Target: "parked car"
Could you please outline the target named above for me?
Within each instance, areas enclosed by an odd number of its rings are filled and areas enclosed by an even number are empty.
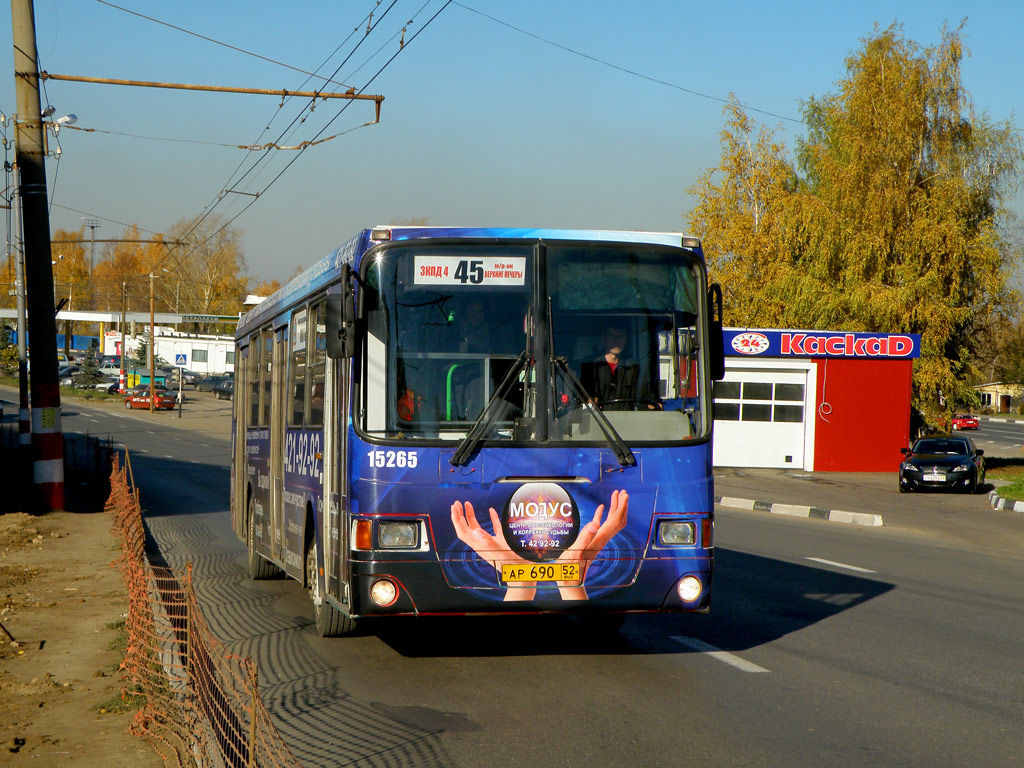
[[[979,421],[977,417],[969,414],[957,414],[952,419],[952,429],[956,431],[968,429],[979,429]]]
[[[202,391],[213,391],[214,387],[218,382],[227,381],[233,381],[233,374],[214,374],[201,379],[194,385],[197,390]]]
[[[190,386],[194,388],[198,382],[205,378],[205,374],[200,374],[185,368],[176,368],[172,376],[168,381],[177,387],[180,375],[183,386]]]
[[[117,392],[119,387],[119,375],[106,375],[102,381],[93,385],[95,389],[111,393]]]
[[[939,435],[919,438],[911,448],[901,449],[905,457],[899,468],[899,492],[928,489],[949,490],[961,490],[974,494],[985,481],[984,451],[977,448],[972,440],[968,437]]]
[[[229,378],[229,379],[217,382],[212,391],[216,399],[222,399],[231,400],[233,396],[233,388],[234,382],[233,378]]]
[[[125,409],[150,409],[150,384],[143,384],[130,389],[125,395]],[[155,397],[153,401],[154,408],[172,410],[177,402],[177,394],[158,384],[155,388]]]
[[[78,365],[65,365],[58,369],[58,382],[60,386],[69,387],[73,387],[75,383],[74,375],[78,373],[80,369]]]

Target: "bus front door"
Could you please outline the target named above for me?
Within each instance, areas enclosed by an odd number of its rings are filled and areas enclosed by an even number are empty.
[[[350,609],[350,543],[348,472],[348,379],[351,363],[348,359],[327,358],[324,429],[325,454],[324,470],[325,513],[322,517],[321,541],[324,545],[324,561],[326,569],[326,584],[328,593],[336,598],[345,609]]]

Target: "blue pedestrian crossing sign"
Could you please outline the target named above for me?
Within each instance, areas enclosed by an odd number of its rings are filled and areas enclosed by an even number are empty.
[[[187,366],[187,353],[176,353],[175,358],[175,366]]]

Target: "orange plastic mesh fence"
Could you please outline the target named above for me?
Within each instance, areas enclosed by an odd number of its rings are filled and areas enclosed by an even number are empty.
[[[127,649],[123,665],[123,698],[139,707],[130,731],[150,741],[168,765],[220,768],[299,767],[276,730],[258,695],[256,669],[252,659],[229,655],[213,635],[198,606],[192,586],[190,569],[184,574],[150,564],[144,554],[145,535],[139,501],[128,481],[128,472],[115,455],[107,510],[123,543],[119,565],[128,592]]]

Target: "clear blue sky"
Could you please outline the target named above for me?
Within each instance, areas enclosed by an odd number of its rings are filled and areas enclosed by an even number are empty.
[[[380,124],[352,131],[303,152],[276,151],[240,182],[234,172],[257,158],[233,146],[275,140],[301,111],[300,101],[261,96],[196,93],[48,81],[44,96],[60,114],[77,113],[77,127],[109,132],[61,131],[61,161],[48,160],[52,227],[78,228],[84,216],[102,220],[97,237],[118,237],[127,223],[155,233],[199,214],[229,185],[261,197],[228,193],[213,213],[233,220],[243,236],[250,274],[259,279],[285,279],[298,265],[307,266],[365,226],[421,217],[433,224],[681,230],[692,202],[685,189],[718,160],[723,100],[732,92],[770,127],[792,148],[804,99],[832,92],[848,57],[875,26],[901,22],[906,36],[926,47],[939,42],[941,26],[967,20],[963,79],[978,108],[996,119],[1018,118],[1023,103],[1024,3],[923,1],[697,3],[679,1],[459,0],[426,25],[445,0],[398,0],[369,36],[363,35],[371,9],[379,20],[392,1],[305,2],[117,1],[120,6],[302,70],[333,73],[358,40],[366,37],[335,79],[360,88],[399,50],[399,31],[409,20],[404,49],[366,89],[385,96]],[[42,68],[56,74],[293,90],[304,88],[306,76],[92,0],[36,0],[37,39]],[[292,145],[321,136],[349,130],[372,118],[372,103],[324,102],[281,142]],[[16,110],[10,43],[0,66],[0,110],[9,115]]]

